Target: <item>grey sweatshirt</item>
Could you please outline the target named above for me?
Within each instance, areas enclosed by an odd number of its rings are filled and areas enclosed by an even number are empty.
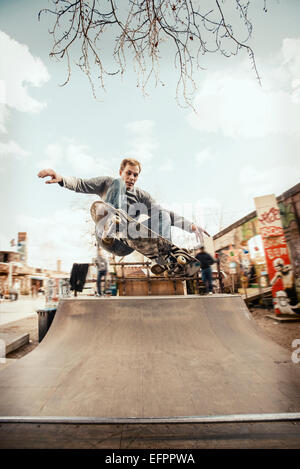
[[[109,264],[107,258],[103,256],[98,254],[95,262],[98,268],[98,270],[103,271],[108,271],[108,268]]]
[[[163,208],[151,197],[149,193],[136,187],[135,187],[130,191],[126,191],[127,199],[130,204],[137,202],[145,207],[147,211],[146,213],[149,217],[160,211],[164,211],[170,214],[171,221],[171,225],[182,229],[188,232],[192,232],[191,228],[192,222],[179,215],[176,214],[172,211]],[[73,177],[63,177],[63,180],[59,184],[67,189],[82,193],[93,194],[97,194],[103,199],[106,194],[108,189],[114,180],[114,178],[107,176],[97,177],[89,179],[85,179]]]

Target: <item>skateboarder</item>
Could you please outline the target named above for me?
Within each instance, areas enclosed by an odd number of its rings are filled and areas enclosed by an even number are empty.
[[[149,216],[145,223],[154,231],[167,239],[171,240],[171,226],[176,226],[188,232],[202,233],[202,229],[193,223],[178,215],[161,207],[146,191],[142,190],[134,186],[137,180],[141,171],[141,166],[140,162],[134,159],[125,158],[121,163],[119,172],[120,178],[116,179],[108,176],[85,179],[73,177],[64,177],[55,172],[53,169],[43,169],[38,173],[38,177],[43,178],[48,176],[52,179],[46,181],[47,184],[56,183],[65,188],[78,192],[99,195],[106,202],[118,209],[124,210],[133,218],[137,218],[138,215],[143,214]],[[116,239],[110,247],[101,240],[101,234],[97,233],[100,240],[99,244],[103,246],[105,250],[112,252],[119,256],[124,256],[134,251],[126,243]],[[204,232],[208,237],[208,233]]]

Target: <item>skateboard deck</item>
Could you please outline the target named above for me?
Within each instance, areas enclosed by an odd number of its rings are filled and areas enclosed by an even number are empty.
[[[122,210],[118,209],[107,203],[102,201],[97,201],[92,204],[90,211],[92,218],[96,225],[96,235],[105,250],[106,244],[110,246],[114,239],[118,239],[134,250],[139,252],[154,262],[154,264],[151,268],[152,273],[159,275],[163,274],[166,277],[177,277],[192,276],[200,270],[200,262],[194,257],[188,253],[186,249],[180,248],[168,240],[154,232],[142,223],[135,220]]]

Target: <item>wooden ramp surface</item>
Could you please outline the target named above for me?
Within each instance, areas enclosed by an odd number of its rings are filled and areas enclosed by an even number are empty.
[[[119,418],[129,417],[144,418],[261,413],[300,412],[300,365],[293,364],[289,353],[263,336],[257,328],[241,297],[228,295],[169,297],[142,297],[74,299],[65,299],[60,302],[53,324],[41,344],[31,353],[0,372],[0,416],[45,416]]]

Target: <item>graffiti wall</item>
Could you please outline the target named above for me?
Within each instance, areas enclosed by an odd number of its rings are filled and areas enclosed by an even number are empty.
[[[280,210],[277,204],[275,195],[269,195],[255,198],[255,201],[260,232],[262,238],[266,259],[267,268],[273,297],[275,311],[277,314],[284,313],[293,313],[292,307],[298,304],[296,293],[294,286],[294,274],[289,251],[281,219]]]
[[[272,201],[262,198],[259,211],[254,212],[221,233],[214,238],[214,247],[219,256],[221,268],[227,275],[234,276],[235,285],[240,287],[255,286],[259,283],[262,287],[271,285],[274,293],[283,292],[282,300],[294,307],[298,304],[298,308],[293,308],[294,311],[299,312],[300,296],[300,183],[279,197],[271,196]]]
[[[266,272],[266,262],[262,240],[260,235],[257,217],[253,217],[232,230],[231,237],[224,235],[224,240],[219,239],[219,247],[226,243],[230,238],[230,244],[219,249],[216,246],[219,256],[221,269],[228,275],[233,276],[235,291],[239,288],[246,288],[252,285],[257,285],[259,281],[262,287],[267,286],[267,279],[264,275]]]
[[[289,196],[285,199],[283,198],[278,204],[280,211],[281,219],[284,232],[286,240],[289,250],[292,262],[294,272],[295,286],[298,302],[300,302],[300,192],[296,193],[296,194]]]

